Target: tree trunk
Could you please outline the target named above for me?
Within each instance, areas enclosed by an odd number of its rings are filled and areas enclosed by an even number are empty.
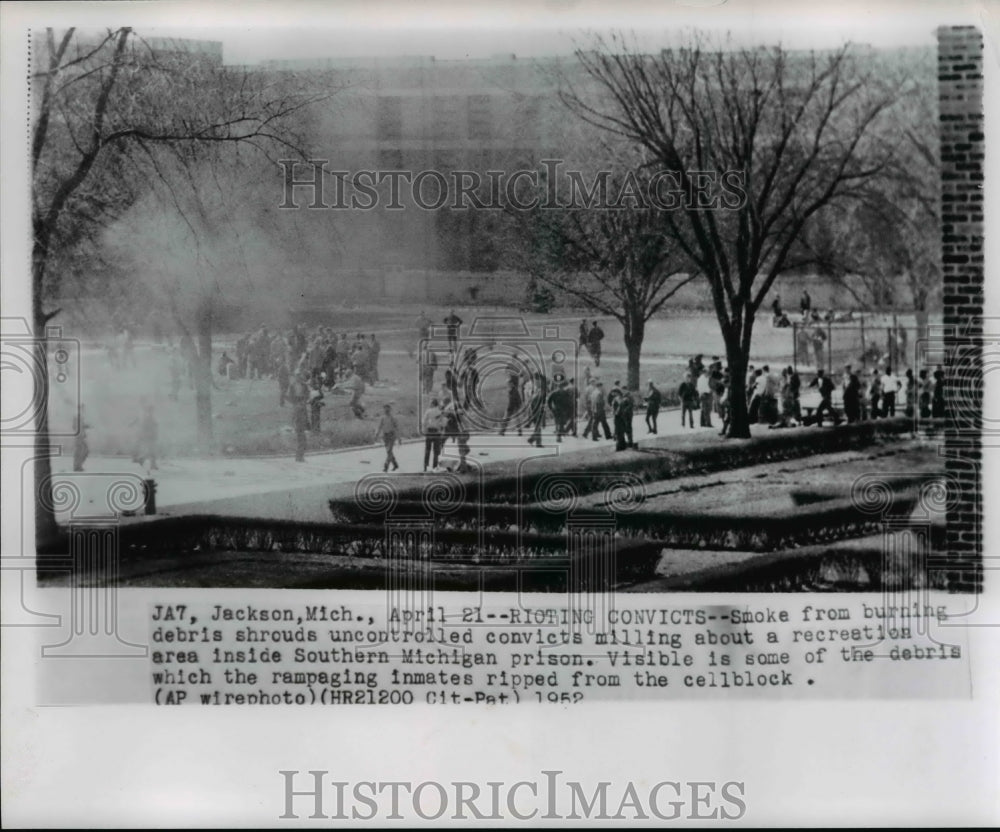
[[[739,343],[731,344],[727,340],[726,349],[728,366],[730,371],[730,382],[728,399],[730,420],[729,428],[727,434],[727,438],[750,438],[750,429],[746,385],[746,376],[748,364],[748,358],[744,355]]]
[[[49,388],[47,357],[48,350],[46,329],[50,317],[42,311],[42,303],[37,288],[41,284],[36,282],[36,289],[33,301],[33,351],[36,371],[34,375],[33,383],[40,386],[41,390],[36,390],[34,398],[36,405],[34,416],[35,439],[34,444],[34,476],[35,532],[36,551],[42,551],[50,548],[57,538],[59,531],[54,512],[48,414]]]
[[[927,309],[923,307],[919,307],[915,309],[916,329],[916,342],[909,345],[910,355],[906,357],[907,361],[911,360],[915,354],[919,344],[926,344],[929,337],[929,315]]]
[[[212,304],[210,299],[202,302],[199,309],[197,325],[198,345],[195,373],[195,394],[199,449],[204,453],[208,453],[211,449],[213,431],[211,390],[212,384],[211,370],[212,354]]]
[[[35,540],[37,552],[49,547],[55,542],[59,531],[54,512],[48,414],[49,388],[46,328],[52,316],[43,311],[43,283],[46,266],[45,248],[48,235],[36,228],[36,238],[33,250],[32,275],[32,317],[33,355],[36,370],[32,382],[41,388],[35,391],[34,400],[36,407],[34,418],[34,464]]]
[[[645,322],[640,315],[632,314],[626,316],[623,321],[624,333],[624,340],[627,352],[627,388],[633,391],[639,390],[641,382],[640,375],[640,365],[641,351],[644,338],[644,328]]]
[[[724,332],[728,365],[730,372],[730,389],[729,393],[730,423],[727,438],[747,438],[751,437],[746,385],[746,377],[749,359],[753,322],[752,312],[746,311],[742,320],[742,327],[734,327],[732,332]]]

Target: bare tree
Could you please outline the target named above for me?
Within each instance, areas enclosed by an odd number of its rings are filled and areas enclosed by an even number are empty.
[[[301,142],[291,125],[306,108],[332,94],[329,90],[311,91],[288,76],[277,77],[223,65],[219,56],[195,51],[182,43],[150,43],[126,27],[97,34],[81,34],[72,28],[58,34],[50,28],[37,38],[33,48],[33,116],[31,154],[33,167],[32,252],[33,324],[40,367],[46,364],[45,326],[60,312],[50,304],[58,297],[61,280],[74,276],[66,267],[78,242],[90,239],[144,193],[142,178],[128,175],[143,169],[131,163],[159,147],[187,148],[192,154],[204,146],[231,145],[270,154],[278,147],[301,156]],[[46,373],[41,373],[41,405],[36,414],[36,485],[42,499],[36,500],[36,537],[40,546],[53,539],[58,529],[45,492],[51,492]]]
[[[693,280],[664,221],[662,210],[647,201],[649,180],[640,172],[626,171],[613,176],[595,180],[605,188],[607,199],[594,206],[538,207],[530,211],[507,211],[520,228],[526,245],[522,246],[522,264],[533,277],[583,302],[588,308],[621,322],[627,357],[627,386],[634,391],[640,387],[640,363],[646,325],[681,287]]]
[[[927,337],[928,313],[938,301],[942,292],[941,271],[940,165],[936,131],[923,130],[922,125],[937,123],[936,93],[933,83],[935,66],[932,53],[910,67],[913,75],[927,81],[916,85],[900,98],[887,118],[886,129],[898,138],[895,156],[880,176],[873,178],[853,199],[821,211],[808,225],[801,244],[826,274],[833,277],[849,290],[862,306],[879,310],[900,308],[901,302],[897,289],[902,283],[908,288],[920,340]]]
[[[688,46],[667,49],[657,54],[641,54],[622,36],[596,40],[593,48],[576,52],[587,84],[567,78],[560,97],[572,111],[590,123],[632,141],[644,150],[649,164],[669,173],[682,197],[676,210],[663,212],[672,236],[697,271],[707,280],[727,354],[731,378],[731,437],[750,436],[744,376],[750,355],[755,315],[778,275],[805,265],[794,249],[806,223],[821,209],[843,198],[883,171],[892,152],[880,141],[875,127],[895,98],[896,90],[859,66],[855,50],[848,46],[827,53],[793,53],[780,48],[737,48],[695,35]]]

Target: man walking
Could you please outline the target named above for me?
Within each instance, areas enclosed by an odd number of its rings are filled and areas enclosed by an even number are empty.
[[[832,403],[832,394],[835,388],[834,384],[830,378],[826,376],[823,369],[819,369],[816,376],[809,386],[818,388],[821,400],[815,411],[815,418],[817,426],[822,427],[824,414],[829,413],[833,419],[836,426],[840,420],[833,408]]]
[[[614,400],[613,409],[615,428],[614,432],[616,443],[616,452],[636,447],[633,436],[633,429],[632,425],[634,410],[631,395],[628,391],[622,391]]]
[[[397,441],[399,432],[398,424],[392,412],[391,403],[386,403],[383,407],[383,412],[376,430],[374,439],[377,443],[381,437],[387,454],[382,471],[387,472],[391,464],[394,471],[398,470],[399,466],[393,452],[393,448]]]
[[[599,441],[599,429],[603,430],[605,439],[610,440],[613,436],[606,417],[606,408],[607,402],[602,381],[596,380],[589,396],[592,425],[591,429],[594,442]]]
[[[648,389],[645,399],[646,406],[645,419],[647,430],[649,434],[657,434],[657,419],[662,401],[662,395],[651,378],[648,382]]]
[[[453,308],[444,320],[450,353],[454,354],[457,350],[457,343],[463,321],[455,313]]]

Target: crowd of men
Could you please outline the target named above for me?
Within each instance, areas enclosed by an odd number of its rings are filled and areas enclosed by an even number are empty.
[[[224,352],[219,362],[219,373],[228,377],[253,379],[268,378],[281,379],[295,375],[305,375],[309,382],[328,389],[352,375],[357,375],[369,384],[379,381],[379,357],[381,346],[375,334],[358,333],[352,337],[343,332],[337,333],[329,326],[308,327],[298,325],[289,330],[272,332],[265,326],[238,339],[234,358]]]
[[[846,366],[840,378],[832,379],[820,368],[805,386],[795,368],[749,367],[744,382],[750,422],[776,428],[806,424],[849,423],[904,414],[924,418],[944,416],[944,371],[896,374],[881,362],[867,371]],[[366,416],[360,399],[366,384],[378,379],[379,344],[376,336],[334,334],[327,326],[310,331],[298,326],[286,334],[269,334],[265,327],[239,340],[235,362],[224,355],[219,371],[255,377],[272,375],[279,380],[281,402],[290,401],[296,409],[295,423],[300,459],[306,430],[318,430],[324,390],[339,387],[353,390],[351,408],[358,419]],[[531,444],[542,448],[544,428],[551,423],[553,439],[559,444],[566,435],[595,441],[614,441],[617,452],[636,447],[633,431],[634,409],[644,407],[647,433],[655,436],[665,396],[651,379],[640,393],[631,393],[617,381],[607,390],[603,381],[586,367],[583,386],[560,374],[527,373],[512,363],[507,372],[503,412],[495,426],[500,436],[513,429]],[[460,345],[462,321],[453,310],[443,320],[446,345],[430,343],[434,323],[422,312],[417,321],[419,381],[424,405],[419,427],[424,438],[424,470],[438,470],[446,442],[457,444],[460,472],[468,469],[470,426],[482,429],[488,416],[480,387],[479,368],[481,346]],[[693,429],[696,412],[700,428],[718,428],[721,436],[729,431],[731,378],[729,370],[717,355],[708,362],[700,355],[692,357],[677,392],[682,425]],[[399,468],[392,449],[400,440],[400,428],[390,405],[385,405],[374,437],[386,443],[384,470]],[[580,343],[598,368],[604,334],[597,321],[583,321],[580,326]],[[818,404],[802,405],[803,387],[818,391]]]
[[[839,378],[833,379],[820,368],[806,387],[818,390],[819,402],[813,406],[802,406],[803,385],[799,373],[792,365],[778,371],[767,365],[759,367],[750,366],[745,377],[745,390],[749,421],[753,424],[766,424],[774,428],[813,424],[820,426],[829,418],[835,425],[903,415],[922,419],[941,418],[946,415],[945,373],[940,366],[932,373],[923,368],[916,377],[910,368],[901,376],[897,376],[890,365],[882,363],[865,371],[846,364]],[[713,416],[721,421],[720,436],[728,431],[730,420],[731,374],[717,356],[707,365],[699,354],[690,360],[686,374],[678,389],[681,411],[681,425],[694,429],[694,413],[699,413],[699,427],[714,427]],[[833,402],[839,391],[839,409]]]
[[[425,442],[424,471],[438,469],[444,444],[452,440],[458,447],[460,472],[468,467],[470,428],[487,429],[491,420],[500,436],[513,429],[531,444],[542,448],[544,428],[551,423],[551,437],[559,444],[566,435],[594,441],[614,441],[617,452],[636,447],[633,431],[634,411],[641,407],[648,435],[658,434],[658,418],[667,398],[651,379],[641,391],[628,391],[618,380],[608,387],[587,365],[581,385],[561,374],[528,373],[511,360],[506,374],[502,415],[486,412],[479,377],[483,346],[459,343],[463,322],[452,309],[442,322],[447,341],[431,342],[434,324],[422,311],[415,325],[418,347],[410,352],[416,359],[421,398],[420,430]],[[297,460],[304,460],[307,431],[320,432],[326,392],[350,393],[349,408],[356,419],[368,418],[362,398],[368,386],[378,381],[381,345],[375,334],[334,332],[331,327],[298,325],[280,332],[263,325],[237,339],[233,356],[224,350],[214,370],[225,379],[273,379],[279,406],[291,405]],[[744,386],[750,422],[775,427],[860,421],[902,415],[927,419],[945,416],[945,375],[940,367],[933,372],[907,370],[899,377],[883,358],[873,368],[855,369],[849,364],[836,379],[820,368],[805,386],[796,368],[748,367]],[[717,428],[722,436],[730,430],[732,378],[720,357],[693,356],[676,391],[682,427],[694,429],[696,413],[699,428]],[[199,364],[194,340],[184,335],[178,348],[170,347],[170,398],[176,399],[185,367],[191,386]],[[402,436],[392,405],[387,404],[378,418],[375,439],[386,443],[384,470],[399,468],[392,450]],[[597,320],[584,320],[579,327],[580,350],[591,356],[593,369],[599,368],[604,333]],[[116,344],[115,365],[126,363],[132,352],[131,337],[123,330]],[[816,317],[806,292],[800,308],[805,319]],[[802,394],[811,388],[818,392],[818,403],[803,404]],[[152,443],[143,435],[137,444],[148,448]],[[86,439],[80,443],[80,455],[86,459]],[[784,315],[776,298],[774,315]]]
[[[457,444],[459,456],[458,472],[467,469],[471,420],[480,430],[492,424],[500,436],[515,430],[518,436],[528,435],[527,443],[543,448],[543,431],[551,424],[551,439],[560,444],[567,435],[595,441],[614,439],[617,452],[636,447],[633,432],[635,397],[617,381],[607,390],[602,380],[586,369],[584,386],[579,390],[575,380],[557,372],[550,378],[542,373],[525,373],[522,368],[511,364],[507,371],[503,412],[499,417],[487,413],[479,390],[475,350],[460,355],[455,354],[447,366],[440,387],[434,388],[433,370],[424,370],[426,408],[421,417],[421,431],[425,439],[424,470],[438,470],[444,445],[450,440]],[[645,395],[647,432],[654,435],[657,431],[657,418],[664,397],[651,380]],[[424,357],[424,368],[434,354],[428,350]],[[387,450],[385,469],[394,463]]]
[[[337,333],[329,326],[308,327],[297,325],[288,330],[271,332],[265,325],[237,339],[234,357],[224,351],[218,360],[217,373],[229,379],[272,379],[277,383],[278,406],[292,405],[292,425],[296,436],[296,461],[304,461],[307,431],[318,432],[322,429],[321,416],[325,403],[325,393],[339,391],[350,395],[349,408],[357,420],[367,418],[363,398],[369,384],[378,382],[381,345],[376,335]]]

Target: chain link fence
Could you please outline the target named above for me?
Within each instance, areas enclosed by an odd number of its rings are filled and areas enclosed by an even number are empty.
[[[902,369],[911,365],[918,340],[918,329],[914,322],[895,315],[853,315],[847,320],[795,322],[789,326],[793,364],[802,371],[823,369],[828,373],[838,372],[846,365],[863,370],[870,368],[891,366]]]

